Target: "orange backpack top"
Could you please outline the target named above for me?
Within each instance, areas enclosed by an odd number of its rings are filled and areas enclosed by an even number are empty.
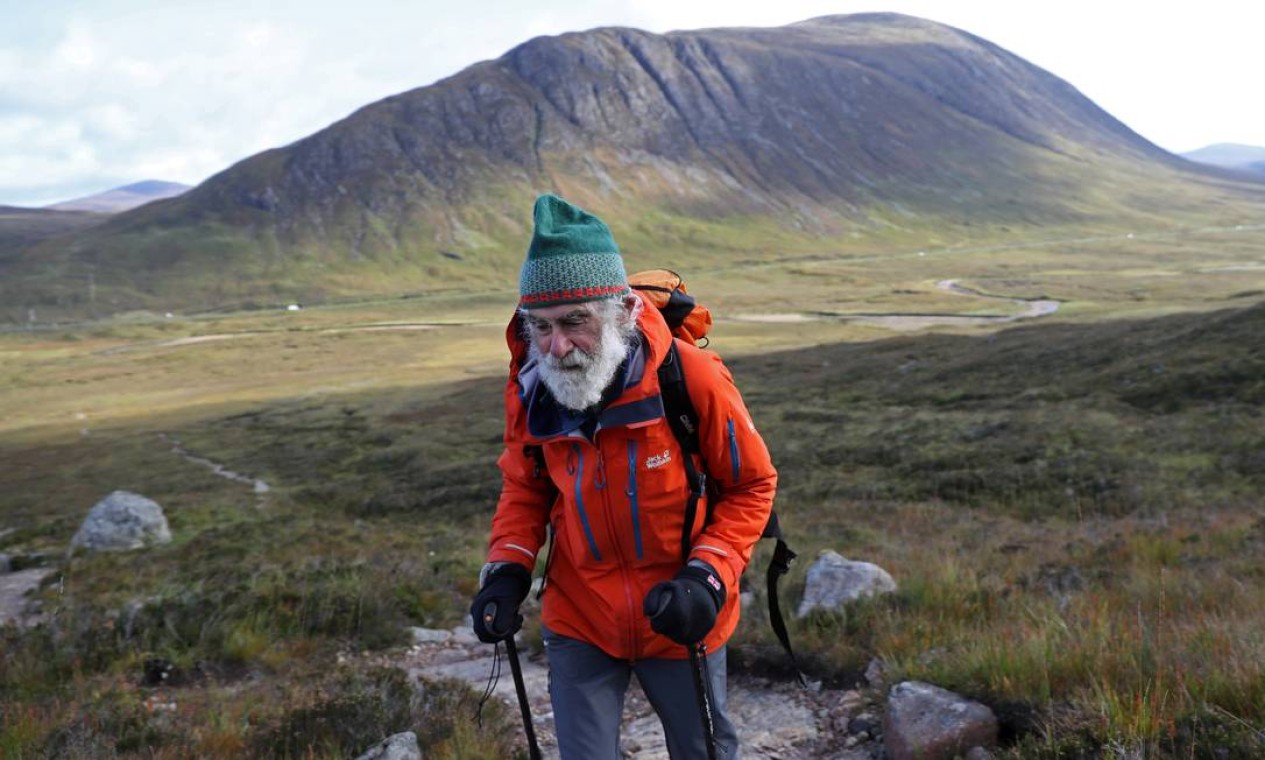
[[[705,340],[712,324],[710,311],[690,296],[680,275],[668,269],[656,269],[635,273],[628,278],[630,286],[644,294],[663,316],[674,336],[695,344]]]

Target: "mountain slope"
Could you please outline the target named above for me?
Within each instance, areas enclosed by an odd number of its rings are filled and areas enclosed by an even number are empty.
[[[0,206],[0,268],[4,263],[5,258],[26,247],[44,239],[98,224],[104,221],[103,215],[82,211],[63,211],[41,208]]]
[[[177,196],[189,190],[190,186],[179,183],[156,180],[146,180],[91,195],[49,205],[44,208],[56,210],[77,211],[87,211],[103,213],[115,213],[132,209],[155,200]]]
[[[891,232],[1041,224],[1106,225],[1125,217],[1169,225],[1184,214],[1222,214],[1228,218],[1262,192],[1173,157],[1143,140],[1056,77],[977,37],[939,24],[889,13],[822,18],[774,29],[722,29],[654,34],[617,27],[536,39],[443,81],[380,101],[293,145],[255,155],[181,196],[120,215],[99,229],[35,246],[6,279],[42,283],[21,296],[71,311],[87,308],[80,289],[59,287],[92,271],[106,311],[160,304],[194,308],[359,293],[513,286],[534,193],[555,190],[609,218],[634,266],[686,251],[699,262],[878,244]]]

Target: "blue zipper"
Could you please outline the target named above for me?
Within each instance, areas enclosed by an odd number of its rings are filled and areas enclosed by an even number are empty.
[[[584,506],[582,492],[584,460],[583,453],[578,444],[572,443],[573,454],[577,457],[577,464],[575,470],[575,483],[574,487],[575,499],[579,516],[592,554],[595,560],[600,562],[602,558],[597,546]]]
[[[642,538],[639,521],[639,512],[636,473],[637,475],[637,442],[631,439],[628,443],[628,462],[629,466],[627,495],[630,501],[631,517],[635,542],[636,556],[638,560],[643,559],[643,549]]]
[[[728,421],[728,432],[732,469],[732,478],[734,486],[738,483],[740,475],[740,468],[741,464],[739,448],[736,438],[736,434],[734,421],[731,417]]]

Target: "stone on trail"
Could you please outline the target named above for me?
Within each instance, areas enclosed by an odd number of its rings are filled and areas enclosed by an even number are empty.
[[[422,760],[422,755],[415,732],[409,731],[390,736],[364,753],[355,760]]]
[[[829,611],[837,610],[847,603],[869,596],[893,592],[898,588],[891,576],[879,566],[866,562],[850,561],[833,551],[827,550],[822,552],[807,572],[804,595],[796,614],[797,618],[805,618],[812,609],[820,607]]]
[[[143,496],[122,490],[116,490],[94,506],[71,541],[71,547],[81,547],[94,551],[123,551],[141,548],[152,545],[169,543],[172,539],[168,524],[161,507],[155,502]]]
[[[889,760],[949,760],[977,747],[990,747],[996,745],[999,727],[997,718],[987,706],[931,684],[919,682],[903,682],[893,687],[890,692],[883,728],[885,748]]]
[[[412,640],[415,645],[439,643],[444,643],[453,639],[454,635],[451,631],[418,627],[411,627],[410,629]]]

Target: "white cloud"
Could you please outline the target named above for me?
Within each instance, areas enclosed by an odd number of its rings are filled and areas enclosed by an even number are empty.
[[[140,135],[141,131],[138,118],[135,111],[127,109],[119,103],[113,102],[93,106],[88,110],[87,121],[93,130],[109,140],[116,141],[126,141],[135,139]]]
[[[90,70],[99,62],[100,54],[98,44],[89,30],[80,24],[76,23],[70,26],[66,34],[52,53],[51,60],[57,67],[79,72]]]

